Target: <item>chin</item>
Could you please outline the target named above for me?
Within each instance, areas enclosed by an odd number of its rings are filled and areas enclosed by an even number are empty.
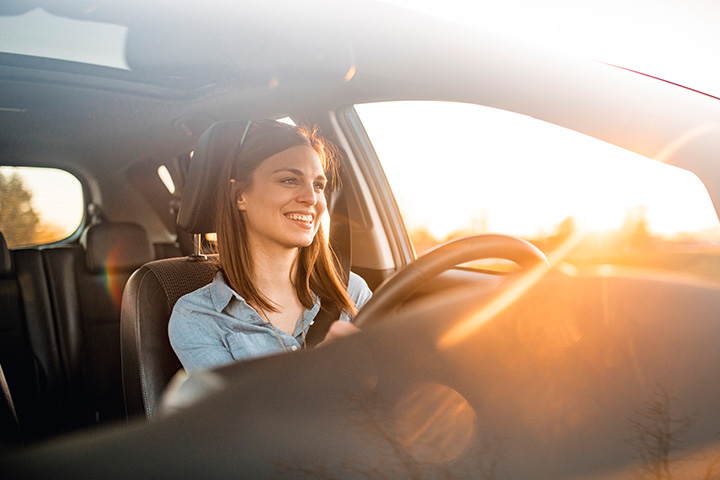
[[[310,238],[298,239],[294,239],[294,241],[288,242],[288,245],[292,248],[300,248],[307,247],[311,245],[314,239],[314,237]]]

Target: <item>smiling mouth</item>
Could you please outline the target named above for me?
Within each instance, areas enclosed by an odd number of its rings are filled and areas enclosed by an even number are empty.
[[[298,221],[309,224],[312,224],[314,217],[313,215],[308,215],[293,213],[289,214],[286,214],[286,217],[292,220]]]

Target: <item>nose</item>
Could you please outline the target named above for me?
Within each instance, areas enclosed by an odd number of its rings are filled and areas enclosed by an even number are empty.
[[[317,204],[319,200],[317,195],[323,195],[323,193],[316,191],[312,182],[307,184],[304,184],[299,193],[297,198],[298,202],[308,205],[313,205]]]

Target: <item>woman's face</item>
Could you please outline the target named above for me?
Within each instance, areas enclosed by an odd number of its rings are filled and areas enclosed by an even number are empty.
[[[248,238],[252,245],[267,247],[295,248],[310,245],[318,230],[322,216],[326,209],[324,190],[327,181],[317,152],[310,146],[296,146],[280,152],[262,161],[252,173],[252,184],[237,198],[237,208],[245,214]]]

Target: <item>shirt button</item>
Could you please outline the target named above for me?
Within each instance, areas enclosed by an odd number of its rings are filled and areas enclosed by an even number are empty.
[[[310,325],[314,325],[315,321],[314,323],[314,320],[311,320],[310,323]]]
[[[291,348],[292,351],[297,351],[298,347],[295,345],[294,344]]]

